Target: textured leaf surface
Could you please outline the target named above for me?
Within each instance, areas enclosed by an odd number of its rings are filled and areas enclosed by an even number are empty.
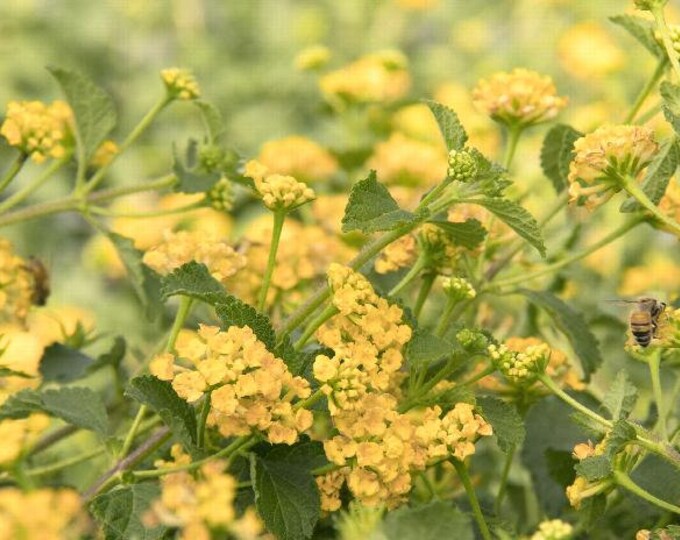
[[[611,474],[612,470],[612,463],[607,455],[599,455],[586,458],[575,465],[575,469],[578,475],[585,477],[588,481],[593,481],[605,478]]]
[[[486,230],[477,219],[472,218],[462,222],[454,222],[437,220],[431,222],[444,231],[452,242],[468,249],[473,249],[480,245],[487,234]]]
[[[558,193],[567,187],[568,183],[569,166],[574,156],[574,142],[583,135],[583,134],[568,125],[562,124],[558,124],[551,128],[546,135],[541,151],[541,165],[544,173],[552,182],[555,189]]]
[[[413,367],[418,367],[425,366],[442,358],[453,353],[453,347],[449,342],[430,333],[422,329],[417,329],[407,346],[406,353],[406,357],[409,363]]]
[[[270,351],[275,347],[276,339],[275,333],[269,319],[265,315],[260,313],[254,308],[235,297],[229,295],[224,302],[216,305],[216,312],[225,327],[236,326],[240,327],[249,326],[257,336],[259,340],[263,342]]]
[[[637,388],[631,382],[626,371],[621,370],[617,375],[603,399],[603,404],[611,414],[614,420],[624,419],[628,417],[636,402],[638,394]]]
[[[448,150],[463,150],[468,137],[456,113],[448,107],[433,101],[425,100],[425,102],[433,113],[446,144]]]
[[[477,398],[477,404],[481,411],[482,416],[491,424],[494,434],[497,438],[499,447],[505,452],[509,451],[513,448],[521,445],[524,440],[526,433],[523,421],[516,408],[511,404],[507,403],[502,400],[497,398],[484,396]]]
[[[178,295],[188,296],[202,300],[212,300],[211,304],[219,300],[221,294],[226,300],[226,292],[222,286],[210,273],[206,265],[195,261],[191,261],[174,270],[173,272],[161,278],[161,295],[164,300],[171,296]]]
[[[663,99],[663,110],[665,118],[672,126],[676,134],[680,135],[680,86],[666,81],[664,81],[660,86],[660,92]]]
[[[94,365],[95,360],[76,349],[67,346],[59,343],[56,343],[46,348],[40,363],[40,372],[45,382],[52,382],[65,383],[74,381],[83,377],[88,373],[90,368]]]
[[[404,507],[388,513],[384,521],[382,528],[385,537],[389,540],[438,540],[443,539],[474,540],[475,536],[470,517],[463,513],[450,503],[440,501],[414,508]]]

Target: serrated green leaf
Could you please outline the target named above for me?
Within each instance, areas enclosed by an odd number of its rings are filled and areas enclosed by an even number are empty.
[[[184,159],[181,158],[176,147],[173,146],[173,171],[179,181],[175,186],[175,190],[184,193],[197,193],[206,192],[211,189],[216,182],[220,180],[221,174],[215,171],[206,171],[200,165],[198,159],[198,145],[197,141],[190,139],[184,154]]]
[[[78,148],[78,159],[83,166],[87,165],[97,149],[116,124],[116,114],[112,98],[88,77],[81,73],[56,67],[48,67],[48,69],[58,82],[74,114],[76,136]]]
[[[105,407],[99,395],[88,388],[72,387],[62,388],[42,391],[30,390],[23,390],[9,397],[0,407],[0,420],[8,418],[16,419],[25,418],[36,412],[43,412],[51,416],[59,418],[70,424],[85,429],[94,431],[104,437],[108,431],[108,419]]]
[[[194,409],[175,392],[170,382],[161,380],[151,375],[144,375],[132,379],[125,393],[137,401],[148,406],[156,412],[177,438],[181,440],[186,446],[190,447],[196,444],[197,424]]]
[[[418,328],[414,333],[406,348],[406,357],[410,366],[420,368],[437,361],[445,356],[450,355],[453,351],[453,347],[451,343],[430,333],[425,330]]]
[[[622,27],[626,30],[651,53],[656,57],[660,59],[665,57],[665,51],[661,45],[657,42],[654,36],[654,27],[653,23],[640,17],[629,15],[617,15],[609,18],[613,23]]]
[[[569,166],[574,156],[574,142],[584,135],[567,124],[557,124],[549,130],[544,139],[541,151],[541,166],[545,175],[551,180],[556,191],[559,193],[567,187],[568,183]]]
[[[526,433],[523,421],[515,406],[500,399],[487,396],[477,397],[477,405],[483,417],[492,425],[494,435],[497,437],[499,448],[506,453],[522,444],[524,440]]]
[[[162,304],[160,298],[160,283],[159,276],[148,267],[142,263],[143,252],[135,248],[133,240],[113,232],[108,232],[107,236],[116,248],[120,258],[126,268],[133,289],[144,309],[148,319],[153,320],[157,318],[162,311]]]
[[[574,351],[580,360],[585,382],[589,381],[591,375],[602,363],[598,342],[582,314],[548,291],[534,291],[520,288],[519,292],[524,295],[534,304],[546,312],[553,320],[557,326],[568,338]]]
[[[168,529],[164,526],[147,527],[144,523],[144,517],[153,501],[160,497],[160,490],[158,484],[149,482],[125,486],[100,495],[93,499],[89,507],[91,512],[103,531],[105,540],[154,540],[162,538]]]
[[[594,481],[608,477],[612,472],[612,464],[608,455],[597,455],[595,456],[587,457],[575,465],[575,469],[578,475],[583,477],[590,481]]]
[[[603,515],[604,517],[607,505],[607,498],[605,494],[600,494],[583,499],[579,508],[579,516],[584,527],[587,532],[593,531],[606,530],[607,528],[604,524]]]
[[[648,167],[643,180],[641,187],[650,200],[656,205],[660,202],[667,188],[669,182],[677,169],[680,156],[680,152],[676,140],[673,140],[663,148]],[[630,212],[637,211],[642,209],[641,205],[632,197],[623,202],[620,208],[620,212]]]
[[[559,450],[555,450],[551,448],[547,448],[544,453],[548,473],[549,477],[559,484],[563,490],[574,482],[576,475],[574,468],[574,459],[571,451]]]
[[[299,540],[311,537],[320,515],[320,499],[315,480],[305,459],[288,459],[304,457],[305,452],[299,453],[295,445],[291,447],[279,445],[263,456],[253,456],[251,463],[251,476],[255,493],[255,501],[258,512],[268,529],[281,540]]]
[[[631,479],[642,488],[653,495],[663,500],[677,504],[680,500],[680,471],[678,468],[656,454],[649,453],[636,467],[630,474]],[[636,503],[639,502],[644,505],[651,504],[636,497]]]
[[[226,328],[232,326],[236,326],[240,327],[247,326],[251,328],[258,338],[271,351],[275,347],[276,341],[276,336],[270,321],[264,314],[259,313],[256,309],[237,298],[229,295],[223,303],[217,304],[215,308],[218,316]]]
[[[468,137],[456,113],[450,108],[436,102],[429,100],[424,100],[432,112],[436,120],[445,142],[448,150],[463,150]]]
[[[461,201],[482,206],[491,212],[523,238],[531,245],[538,250],[542,257],[545,257],[546,251],[539,225],[530,213],[525,209],[512,201],[500,198],[486,198],[482,199],[469,199]]]
[[[633,425],[623,419],[622,419],[615,422],[613,427],[608,434],[607,440],[606,451],[609,456],[612,457],[629,442],[636,440],[636,431]]]
[[[282,341],[277,344],[273,352],[275,356],[281,358],[285,363],[291,373],[295,376],[303,374],[309,362],[314,360],[309,357],[309,353],[301,352],[296,351],[290,338],[287,334]]]
[[[474,540],[475,536],[470,517],[458,509],[450,502],[439,501],[415,508],[404,507],[389,513],[383,522],[382,531],[387,540],[437,540],[444,539],[467,540]]]
[[[391,230],[397,227],[415,221],[415,216],[411,213],[401,209],[390,194],[386,187],[378,182],[375,171],[371,171],[367,178],[356,183],[352,188],[342,221],[342,231],[346,233],[357,230],[366,234],[381,231]]]
[[[665,80],[660,86],[660,93],[663,99],[663,110],[665,118],[672,126],[676,134],[680,134],[680,86]]]
[[[51,382],[66,383],[74,381],[84,377],[95,363],[94,359],[84,354],[78,350],[59,343],[56,343],[46,348],[40,363],[40,372],[45,382]]]
[[[625,370],[620,370],[603,399],[603,404],[611,414],[614,420],[624,419],[627,418],[635,404],[638,393],[637,389],[632,383]]]
[[[440,220],[436,220],[431,222],[444,231],[453,243],[468,249],[474,249],[481,244],[487,234],[486,230],[477,219],[472,218],[462,222],[453,222]]]
[[[219,109],[211,103],[205,101],[195,100],[192,103],[199,108],[201,115],[210,143],[212,144],[216,143],[224,132],[225,129],[223,119]]]
[[[216,303],[221,300],[225,301],[227,297],[225,289],[210,273],[206,265],[195,261],[191,261],[174,270],[169,274],[161,278],[161,296],[165,301],[169,296],[182,295],[202,300],[209,299]]]

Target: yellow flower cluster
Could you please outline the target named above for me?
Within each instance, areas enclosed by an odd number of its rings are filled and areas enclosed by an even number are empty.
[[[5,465],[12,462],[33,444],[37,441],[38,436],[49,427],[50,423],[49,417],[43,414],[35,413],[24,419],[7,419],[0,422],[0,439],[3,443],[0,446],[0,465]]]
[[[0,134],[5,137],[9,144],[16,147],[30,157],[37,163],[43,163],[48,157],[63,158],[73,147],[72,119],[72,112],[68,104],[62,101],[56,101],[49,105],[36,101],[8,102],[5,119],[0,129]]]
[[[410,187],[429,187],[441,181],[446,177],[448,164],[447,155],[443,147],[411,139],[400,133],[393,133],[388,140],[377,144],[373,155],[366,164],[368,168],[375,169],[380,180],[387,185],[398,185]]]
[[[160,524],[180,529],[180,540],[211,540],[213,532],[229,532],[231,537],[240,540],[248,540],[259,538],[263,528],[253,508],[248,508],[241,517],[237,517],[234,505],[237,489],[237,482],[233,477],[225,473],[226,463],[222,461],[211,461],[202,466],[196,476],[184,471],[167,474],[161,477],[161,494],[159,499],[153,502],[149,511],[144,517],[144,523],[148,528]],[[156,467],[163,468],[191,463],[190,457],[182,452],[180,445],[174,445],[170,451],[174,461],[167,462],[158,460]]]
[[[337,172],[339,165],[333,155],[320,145],[312,140],[301,136],[291,136],[266,142],[262,147],[257,160],[273,173],[295,177],[304,182],[313,182],[327,179]]]
[[[412,265],[415,261],[417,254],[417,244],[415,236],[411,235],[405,235],[385,247],[379,254],[374,264],[375,271],[380,274],[390,273]]]
[[[189,70],[178,68],[168,68],[161,70],[161,78],[166,87],[169,96],[174,99],[187,100],[192,100],[198,98],[201,94],[199,86],[193,75]]]
[[[163,242],[150,249],[144,254],[143,262],[161,275],[165,275],[191,261],[195,261],[205,264],[213,277],[222,283],[232,276],[246,265],[246,259],[231,246],[208,235],[197,232],[183,231],[176,232],[166,231]]]
[[[531,536],[529,540],[570,540],[574,532],[573,526],[570,524],[559,519],[555,519],[553,520],[547,520],[540,523],[536,532]]]
[[[669,25],[668,28],[669,32],[669,36],[672,42],[673,48],[676,52],[680,53],[680,25]],[[654,32],[654,37],[659,44],[664,47],[663,39],[660,32],[658,30]]]
[[[200,325],[198,333],[182,333],[176,344],[176,356],[167,352],[157,356],[150,363],[150,372],[161,380],[171,381],[174,389],[181,398],[192,403],[210,392],[211,406],[207,421],[208,425],[216,427],[224,437],[246,435],[255,430],[265,433],[272,444],[292,444],[296,442],[300,433],[308,429],[313,421],[312,413],[304,408],[296,408],[291,401],[295,398],[308,398],[311,392],[308,382],[304,378],[292,376],[284,362],[270,353],[249,327],[231,327],[225,332],[214,326]],[[178,357],[187,361],[191,367],[187,368],[177,363]]]
[[[314,199],[316,193],[304,183],[297,181],[294,177],[277,174],[269,174],[269,168],[256,160],[252,160],[245,164],[245,170],[244,175],[254,180],[255,186],[266,207],[272,210],[282,209],[280,208],[292,209]]]
[[[584,79],[602,78],[619,69],[625,64],[626,56],[602,25],[594,22],[590,21],[574,25],[567,29],[558,40],[558,53],[561,66],[573,77]],[[597,54],[592,53],[597,50]]]
[[[568,98],[557,96],[557,90],[551,78],[530,70],[517,68],[510,72],[498,72],[488,79],[480,80],[472,92],[473,100],[476,106],[487,113],[492,119],[505,124],[526,126],[553,119],[568,104]]]
[[[490,357],[499,370],[503,375],[512,385],[525,386],[532,384],[538,375],[543,372],[548,361],[551,351],[547,344],[540,342],[538,343],[525,346],[521,352],[515,351],[504,344],[497,346],[493,344],[489,345],[487,349]]]
[[[25,493],[15,487],[3,487],[0,491],[0,540],[34,539],[67,540],[80,537],[85,532],[86,520],[83,512],[80,498],[74,490],[68,489],[37,489]]]
[[[429,458],[441,458],[451,455],[462,461],[469,456],[475,453],[474,442],[481,436],[489,436],[493,434],[492,427],[479,415],[474,413],[474,407],[467,403],[458,403],[440,419],[441,408],[437,406],[425,410],[420,424],[416,429],[415,434],[416,438],[427,450]]]
[[[332,102],[343,100],[354,102],[392,102],[404,97],[410,88],[411,79],[406,69],[407,60],[401,52],[393,50],[386,50],[367,55],[344,67],[326,74],[319,81],[320,88],[325,97]]]
[[[568,174],[570,202],[584,203],[587,208],[592,209],[604,203],[619,189],[620,178],[627,176],[634,178],[654,159],[659,149],[651,129],[643,126],[623,125],[604,125],[574,142],[574,158],[570,164],[570,170]]]
[[[300,71],[309,71],[318,69],[324,67],[329,61],[331,57],[331,52],[326,46],[320,45],[314,45],[304,49],[297,54],[294,61],[295,68]]]
[[[23,324],[25,320],[32,302],[34,283],[34,279],[29,270],[28,262],[16,254],[10,241],[0,237],[0,323],[14,323]]]

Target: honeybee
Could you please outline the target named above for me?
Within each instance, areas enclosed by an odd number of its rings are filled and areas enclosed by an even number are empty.
[[[33,288],[31,296],[31,301],[33,305],[40,306],[44,306],[51,292],[49,274],[46,267],[40,259],[30,256],[24,267],[33,276]]]
[[[637,344],[644,348],[648,347],[655,336],[659,325],[659,318],[666,308],[666,303],[662,302],[650,297],[644,297],[637,300],[625,301],[624,302],[636,304],[636,308],[632,311],[629,317],[629,326],[631,333]]]

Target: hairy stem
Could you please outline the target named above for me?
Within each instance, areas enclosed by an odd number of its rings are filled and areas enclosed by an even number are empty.
[[[645,490],[634,482],[627,474],[619,470],[615,470],[613,474],[615,482],[618,486],[622,487],[641,498],[654,505],[665,510],[678,514],[680,514],[680,507],[658,498]]]
[[[660,379],[660,350],[657,349],[649,356],[647,360],[654,397],[656,403],[658,414],[658,424],[663,441],[669,441],[666,420],[666,412],[664,404],[663,394]]]
[[[3,213],[20,203],[36,191],[62,167],[66,164],[67,160],[57,160],[52,163],[45,171],[26,186],[9,197],[0,203],[0,213]]]
[[[420,274],[421,270],[426,266],[427,262],[427,256],[423,251],[418,258],[415,263],[398,283],[389,291],[388,296],[393,296],[397,294]]]
[[[500,512],[500,509],[506,492],[509,475],[516,449],[515,445],[512,445],[507,452],[503,469],[501,476],[499,488],[494,505],[494,509],[497,516]]]
[[[552,393],[576,410],[593,420],[607,429],[611,429],[613,426],[612,422],[599,415],[587,407],[583,405],[570,396],[560,388],[556,384],[550,377],[545,374],[538,375],[538,380],[544,384]]]
[[[422,276],[421,285],[419,290],[417,299],[413,309],[413,314],[415,319],[418,320],[422,311],[424,305],[431,290],[437,275],[435,272],[428,272]]]
[[[626,192],[634,198],[659,221],[667,226],[676,236],[680,237],[680,224],[662,212],[647,196],[634,179],[626,177],[622,179],[622,186]]]
[[[484,517],[477,497],[464,462],[451,458],[450,460],[457,472],[466,492],[476,521],[479,527],[482,537],[486,540],[492,540],[492,536]]]
[[[26,153],[22,152],[16,156],[16,157],[10,165],[6,172],[0,181],[0,193],[7,187],[20,171],[25,163],[28,157]]]
[[[276,256],[283,227],[286,214],[286,209],[277,209],[273,215],[273,223],[272,236],[267,264],[258,298],[257,311],[264,312],[267,296],[276,261]]]

